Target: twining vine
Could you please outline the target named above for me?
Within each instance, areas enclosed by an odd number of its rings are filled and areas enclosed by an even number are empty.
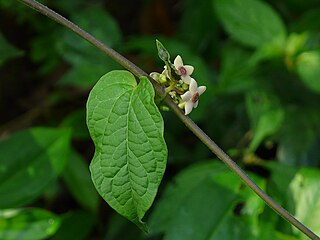
[[[110,48],[82,29],[62,16],[58,14],[44,5],[34,0],[17,0],[23,3],[50,18],[74,32],[92,44],[132,73],[139,78],[142,77],[146,77],[152,84],[157,94],[162,97],[165,102],[170,108],[189,129],[191,131],[220,159],[236,174],[240,177],[243,182],[248,186],[268,205],[278,214],[297,228],[311,239],[316,240],[320,239],[319,237],[295,218],[277,203],[254,183],[240,167],[204,132],[190,119],[187,115],[195,105],[197,101],[195,101],[194,96],[197,92],[199,96],[205,90],[204,88],[195,90],[195,86],[189,89],[190,94],[184,95],[179,95],[185,104],[180,106],[175,101],[167,92],[170,92],[171,88],[164,87],[159,84],[159,79],[156,81],[141,69],[114,50]],[[189,67],[184,75],[189,76],[191,69]],[[189,102],[188,107],[185,103]],[[169,75],[169,79],[173,78]],[[190,86],[192,81],[190,80]]]

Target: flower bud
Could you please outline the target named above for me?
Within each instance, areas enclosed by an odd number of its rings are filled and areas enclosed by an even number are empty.
[[[159,83],[163,83],[167,82],[167,78],[165,74],[160,74],[158,79]]]
[[[149,76],[155,80],[155,81],[159,82],[159,80],[160,74],[156,72],[152,72],[148,75],[151,75]]]
[[[166,49],[162,44],[160,41],[156,40],[157,50],[158,48],[158,54],[160,59],[165,62],[169,62],[170,60],[170,55],[168,51]]]

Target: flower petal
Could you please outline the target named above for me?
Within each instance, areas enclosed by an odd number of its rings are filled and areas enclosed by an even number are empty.
[[[187,74],[187,75],[191,75],[193,73],[194,69],[194,67],[190,65],[184,65],[185,70],[186,68]]]
[[[192,101],[188,101],[187,103],[186,101],[185,108],[185,115],[187,115],[192,111],[193,107],[193,102]]]
[[[191,78],[190,85],[189,84],[189,89],[192,95],[194,95],[197,91],[198,89],[198,85],[196,81],[194,80],[196,79]]]
[[[183,62],[181,57],[180,56],[179,54],[175,59],[174,61],[174,65],[176,69],[177,69],[182,66],[183,66]]]
[[[190,76],[186,75],[185,76],[181,76],[182,81],[188,84],[190,84],[191,78]]]
[[[166,64],[164,67],[164,71],[163,69],[162,74],[164,74],[168,79],[169,77],[168,71],[166,66]]]
[[[190,100],[191,100],[192,96],[191,92],[189,91],[188,91],[182,95],[181,96],[182,100],[186,102]]]
[[[196,101],[193,105],[194,108],[197,108],[199,101]]]
[[[199,94],[200,95],[206,91],[206,86],[201,86],[199,87],[198,87],[197,91]]]

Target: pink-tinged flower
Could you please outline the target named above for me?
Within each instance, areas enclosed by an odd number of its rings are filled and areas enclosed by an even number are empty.
[[[192,109],[197,107],[198,106],[199,96],[204,93],[205,89],[206,91],[206,86],[202,86],[198,87],[198,85],[196,81],[192,78],[191,78],[189,87],[189,91],[188,91],[182,95],[181,96],[182,99],[185,103],[185,115],[188,115],[192,110]]]
[[[174,63],[174,65],[178,73],[181,77],[181,78],[185,83],[190,84],[191,79],[190,75],[193,73],[194,69],[194,67],[189,65],[183,65],[183,61],[181,57],[179,55],[175,58]]]

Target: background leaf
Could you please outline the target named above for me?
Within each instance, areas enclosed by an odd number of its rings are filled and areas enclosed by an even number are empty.
[[[154,234],[164,233],[164,239],[254,239],[259,234],[257,222],[257,214],[263,209],[264,205],[254,194],[251,190],[242,187],[240,180],[222,164],[215,162],[196,164],[186,169],[177,175],[173,182],[168,185],[159,203],[151,216],[151,233]],[[263,188],[264,180],[255,177],[259,185]],[[250,224],[250,228],[241,229],[242,224]],[[233,223],[237,222],[236,227]]]
[[[265,138],[277,132],[281,126],[284,118],[284,111],[278,102],[278,99],[274,96],[270,95],[270,94],[257,91],[256,92],[252,91],[252,92],[247,93],[247,99],[246,99],[248,115],[249,115],[253,132],[253,136],[249,148],[251,151],[255,151]]]
[[[71,85],[86,88],[91,87],[96,81],[96,79],[108,71],[119,68],[119,65],[103,53],[98,50],[89,43],[73,33],[65,29],[62,35],[63,39],[57,47],[62,57],[73,66],[72,67],[67,74],[60,79],[59,83],[63,85]],[[81,27],[90,33],[98,39],[110,47],[115,47],[117,43],[121,41],[121,33],[118,25],[109,13],[97,6],[91,6],[75,13],[72,15],[71,19]]]
[[[98,195],[95,189],[91,179],[88,167],[81,155],[74,150],[71,150],[70,158],[67,164],[63,173],[63,178],[67,185],[70,191],[74,197],[78,202],[81,205],[86,209],[96,212],[98,208],[98,202],[99,200]]]
[[[0,210],[0,239],[13,240],[19,239],[20,240],[33,240],[44,239],[52,235],[56,232],[60,225],[60,218],[57,216],[47,211],[41,209],[33,208],[28,209],[14,209]]]
[[[225,46],[223,50],[221,68],[219,76],[219,86],[218,84],[219,90],[223,93],[236,93],[244,91],[254,87],[255,83],[252,74],[255,66],[251,65],[248,60],[250,59],[250,54],[238,46],[234,44],[230,43],[230,44]]]
[[[305,52],[300,54],[297,58],[297,69],[299,76],[300,74],[301,79],[306,86],[307,87],[312,90],[318,93],[320,92],[320,82],[319,78],[320,74],[320,51],[308,51],[310,52]]]
[[[16,133],[0,143],[0,196],[1,194],[0,208],[9,208],[24,205],[39,196],[49,184],[57,178],[64,168],[68,158],[70,135],[70,131],[65,129],[37,128],[33,128]],[[16,154],[12,155],[13,151]]]
[[[283,22],[277,13],[265,2],[258,0],[214,0],[214,6],[219,19],[230,36],[241,43],[253,47],[259,47],[264,45],[264,44],[276,42],[283,43],[286,36],[286,31]]]
[[[320,171],[315,169],[311,169],[303,168],[296,174],[294,178],[290,184],[290,190],[293,196],[294,201],[295,217],[302,222],[318,235],[320,234],[320,221],[318,217],[320,214]],[[307,239],[309,238],[297,230],[293,229],[294,232],[302,239]]]
[[[95,144],[96,151],[90,167],[94,184],[100,194],[116,211],[130,220],[142,228],[145,229],[142,219],[145,213],[150,207],[155,197],[166,166],[167,150],[165,142],[163,138],[163,120],[154,102],[154,90],[150,82],[145,78],[141,78],[140,84],[137,86],[134,76],[130,73],[126,71],[112,71],[101,78],[90,93],[87,105],[87,122],[90,134]]]

